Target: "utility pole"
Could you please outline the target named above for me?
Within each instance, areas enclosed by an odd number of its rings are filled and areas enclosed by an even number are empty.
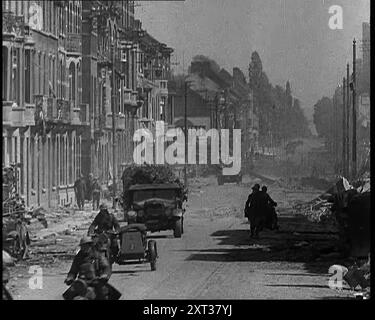
[[[116,207],[116,193],[117,191],[116,184],[116,132],[115,108],[116,97],[115,80],[115,55],[114,44],[112,40],[111,50],[112,50],[111,54],[112,66],[112,82],[111,86],[112,91],[111,98],[112,123],[112,141],[113,145],[112,146],[113,166],[112,170],[113,190],[113,209],[117,208]]]
[[[333,143],[334,161],[334,169],[335,175],[337,172],[337,142],[336,138],[337,128],[337,116],[336,95],[336,91],[335,94],[333,96]]]
[[[345,158],[347,170],[347,176],[349,179],[350,169],[350,146],[349,142],[350,130],[350,92],[349,87],[350,83],[349,68],[349,63],[347,63],[347,67],[346,88],[346,143],[346,151],[347,153]]]
[[[356,121],[357,117],[356,110],[356,41],[354,38],[353,43],[353,72],[352,89],[353,93],[352,94],[352,119],[353,123],[352,144],[352,179],[356,178],[357,170],[357,151],[356,130]]]
[[[185,156],[184,175],[184,184],[186,189],[187,187],[188,180],[187,177],[187,170],[188,150],[188,137],[187,118],[187,90],[188,86],[187,83],[187,79],[185,79],[184,88],[184,125],[185,145]]]
[[[346,134],[347,136],[346,127],[346,96],[345,92],[346,88],[346,80],[344,76],[343,81],[343,87],[342,85],[343,91],[343,111],[342,128],[343,132],[342,145],[342,172],[344,177],[347,177],[346,155],[347,154],[346,147]]]

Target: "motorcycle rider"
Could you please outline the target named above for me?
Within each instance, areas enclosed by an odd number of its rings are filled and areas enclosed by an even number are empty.
[[[99,212],[90,226],[88,231],[88,235],[100,234],[103,232],[107,233],[110,238],[111,244],[110,242],[111,257],[117,257],[119,249],[116,239],[114,239],[114,235],[109,232],[113,231],[117,234],[120,230],[120,226],[116,218],[113,214],[109,213],[107,206],[101,203]],[[105,250],[105,247],[100,249]]]
[[[276,229],[277,231],[279,228],[277,222],[277,215],[275,209],[277,205],[277,204],[270,196],[267,192],[267,186],[263,186],[261,190],[263,202],[264,218],[261,229],[264,226],[272,230]]]
[[[81,280],[85,281],[89,288],[85,298],[91,300],[95,299],[100,300],[108,300],[109,290],[107,283],[111,275],[111,270],[109,262],[106,257],[98,252],[93,245],[93,241],[89,236],[85,235],[80,241],[80,249],[74,258],[72,265],[64,282],[66,285],[71,285],[77,277]]]

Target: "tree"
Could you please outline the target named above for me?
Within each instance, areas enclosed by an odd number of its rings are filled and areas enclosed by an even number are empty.
[[[251,56],[251,61],[249,67],[249,87],[254,90],[258,89],[260,83],[260,79],[262,74],[262,63],[259,54],[255,51],[254,51]]]
[[[287,108],[291,108],[292,107],[293,99],[291,89],[290,83],[288,80],[286,83],[285,95],[286,97],[286,106]]]
[[[324,97],[318,101],[314,106],[314,112],[313,119],[318,135],[321,137],[328,139],[330,138],[331,126],[331,121],[333,114],[333,110],[332,101],[329,97]]]
[[[260,57],[258,53],[254,51],[251,56],[251,61],[249,65],[249,86],[253,93],[254,101],[258,111],[259,121],[259,143],[262,145],[269,145],[269,138],[271,133],[274,143],[279,143],[283,139],[287,139],[306,136],[309,132],[308,123],[298,100],[294,99],[292,95],[291,86],[289,81],[286,82],[285,89],[278,85],[273,87],[264,71]]]

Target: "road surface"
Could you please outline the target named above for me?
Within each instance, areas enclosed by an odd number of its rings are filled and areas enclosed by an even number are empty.
[[[248,181],[240,185],[230,184],[218,186],[212,178],[192,184],[188,210],[185,219],[184,233],[181,239],[174,239],[172,231],[149,234],[149,238],[157,241],[159,257],[156,271],[151,271],[149,264],[115,266],[110,281],[122,294],[121,299],[321,299],[342,298],[348,296],[348,289],[339,292],[328,287],[328,267],[337,260],[322,259],[317,252],[322,248],[329,250],[334,245],[335,235],[328,230],[310,223],[290,210],[288,199],[302,197],[313,198],[315,194],[287,194],[285,190],[269,187],[269,192],[279,204],[280,232],[263,231],[258,241],[249,238],[249,226],[243,215],[243,206],[253,181]],[[29,275],[19,267],[13,273],[15,277],[10,284],[16,299],[61,299],[61,295],[67,287],[63,283],[70,266],[72,256],[60,256],[43,267],[43,289],[29,289]],[[88,229],[76,230],[71,246],[76,246],[82,233]]]

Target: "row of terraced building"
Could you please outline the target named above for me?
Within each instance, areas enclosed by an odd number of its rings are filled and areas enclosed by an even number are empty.
[[[170,57],[173,50],[150,35],[142,26],[141,21],[135,19],[134,1],[2,1],[3,29],[2,95],[3,103],[3,166],[17,164],[19,177],[18,192],[25,200],[27,206],[42,206],[51,207],[75,202],[73,186],[78,176],[92,173],[104,184],[110,183],[114,174],[119,180],[123,166],[133,161],[133,131],[139,128],[154,129],[157,119],[172,123],[173,112],[168,101],[168,80],[170,76]],[[115,168],[113,164],[112,150],[114,144],[116,148]],[[115,115],[115,126],[113,130],[112,111]]]

